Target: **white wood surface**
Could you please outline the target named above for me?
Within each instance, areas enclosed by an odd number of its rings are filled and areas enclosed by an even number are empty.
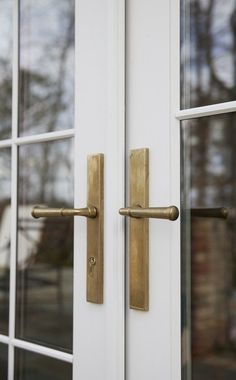
[[[236,101],[229,101],[231,102],[227,102],[215,104],[188,109],[182,110],[176,109],[176,117],[178,120],[182,120],[196,118],[210,116],[220,114],[224,114],[236,111]]]
[[[62,351],[60,351],[43,346],[18,339],[13,339],[12,343],[15,347],[39,354],[69,363],[73,363],[73,355]]]
[[[86,223],[78,218],[75,222],[75,275],[74,287],[75,291],[74,310],[74,380],[124,380],[124,220],[118,215],[118,210],[124,203],[124,28],[125,24],[123,0],[78,0],[76,13],[76,122],[75,149],[78,155],[75,164],[75,206],[86,204],[86,170],[87,154],[104,153],[105,157],[105,211],[104,240],[105,244],[104,257],[104,305],[86,303]]]
[[[127,157],[130,149],[146,147],[150,149],[150,206],[168,206],[174,204],[179,206],[179,151],[178,124],[173,116],[176,111],[177,104],[176,97],[178,85],[173,88],[172,80],[179,80],[172,77],[172,70],[177,70],[171,63],[173,56],[171,44],[171,18],[173,18],[170,1],[142,0],[127,0],[126,29],[127,44],[126,49],[126,105]],[[150,312],[143,312],[127,309],[127,380],[138,380],[179,379],[180,369],[180,347],[179,280],[179,221],[173,222],[162,220],[150,220]],[[176,17],[178,17],[178,1],[172,1],[175,6]],[[177,32],[175,43],[179,37]],[[172,135],[172,128],[176,128]]]

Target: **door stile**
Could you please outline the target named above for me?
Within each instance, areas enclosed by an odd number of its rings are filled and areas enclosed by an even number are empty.
[[[18,170],[18,157],[17,146],[15,142],[18,134],[18,110],[19,98],[18,94],[19,82],[19,0],[15,0],[13,3],[13,53],[12,76],[12,128],[11,163],[11,168],[12,172],[11,177],[11,228],[10,273],[9,305],[9,336],[8,359],[8,380],[14,380],[14,348],[13,341],[15,337],[15,323],[16,301],[16,264],[17,256],[16,258],[17,232],[17,192]]]
[[[170,161],[171,165],[170,170],[170,193],[171,202],[177,205],[180,211],[180,121],[175,117],[180,108],[180,0],[170,0],[170,80],[171,86],[170,97],[171,95],[170,104]],[[172,229],[171,234],[171,255],[170,278],[170,288],[171,294],[170,298],[171,306],[170,308],[171,314],[171,380],[181,380],[181,276],[181,250],[180,229],[181,213],[179,219],[171,225]]]
[[[108,2],[108,29],[107,33],[109,37],[108,48],[108,121],[106,133],[107,179],[105,194],[106,193],[107,216],[106,225],[107,235],[113,237],[107,240],[107,297],[109,300],[109,308],[107,311],[107,342],[108,350],[111,354],[111,358],[106,362],[106,379],[125,380],[125,233],[125,224],[118,212],[121,204],[123,205],[125,201],[125,94],[125,6],[126,0],[113,0]],[[114,224],[110,225],[109,219],[114,220]],[[113,178],[112,182],[108,178]],[[114,252],[110,256],[109,252]]]
[[[81,226],[76,225],[80,222],[75,219],[74,222],[74,256],[73,260],[74,264],[73,275],[73,341],[73,368],[72,372],[73,380],[79,378],[79,364],[80,366],[79,343],[79,314],[80,310],[77,306],[79,302],[79,291],[80,283],[78,278],[75,274],[79,272],[80,265],[83,265],[85,269],[86,263],[84,259],[82,263],[79,257],[81,247],[79,247],[79,243],[77,231]],[[78,131],[78,116],[79,118],[77,107],[79,100],[78,86],[79,80],[78,70],[79,62],[78,64],[79,56],[79,44],[80,42],[78,22],[79,22],[79,15],[80,9],[79,4],[79,0],[75,0],[75,65],[74,86],[75,90],[74,95],[75,108],[74,117],[74,128],[75,132],[74,137],[74,152],[79,151],[80,147],[80,137]],[[79,204],[78,193],[79,192],[78,185],[77,177],[81,178],[81,174],[82,173],[78,174],[80,169],[78,159],[78,155],[75,155],[74,168],[74,208]],[[79,254],[75,254],[76,251]],[[84,236],[81,237],[84,239]],[[85,233],[85,229],[83,232]],[[85,282],[85,275],[84,280]]]
[[[77,152],[75,160],[75,207],[86,202],[86,185],[87,181],[86,164],[88,155],[99,153],[104,153],[104,303],[100,305],[93,304],[86,302],[86,224],[80,220],[75,220],[74,249],[74,343],[73,380],[80,378],[104,380],[124,380],[124,229],[123,220],[117,212],[124,201],[124,49],[125,1],[115,0],[109,1],[103,0],[99,3],[95,0],[76,0],[75,60],[76,59],[75,91],[75,152]]]

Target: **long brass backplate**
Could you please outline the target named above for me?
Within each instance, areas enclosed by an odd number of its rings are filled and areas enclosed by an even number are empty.
[[[145,311],[149,310],[149,220],[145,218],[130,218],[129,222],[130,227],[129,232],[129,264],[130,286],[130,308]],[[137,149],[131,151],[130,158],[130,171],[129,175],[130,181],[130,206],[135,207],[140,206],[146,208],[149,204],[149,149]]]
[[[87,301],[100,304],[103,303],[103,261],[104,239],[104,154],[96,154],[88,157],[87,172],[87,187],[88,191],[87,198],[87,206],[95,206],[97,210],[97,216],[94,218],[88,218],[87,221]]]

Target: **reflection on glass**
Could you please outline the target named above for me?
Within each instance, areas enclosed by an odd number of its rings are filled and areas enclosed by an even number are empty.
[[[20,338],[63,350],[71,352],[72,348],[73,261],[73,218],[46,218],[34,219],[31,215],[31,211],[34,205],[44,205],[54,207],[73,207],[73,166],[72,139],[61,140],[62,141],[33,144],[19,147],[19,174],[18,197],[18,221],[17,282],[16,335]]]
[[[235,0],[181,0],[181,98],[182,108],[187,108],[200,106],[233,100],[236,100],[236,5]]]
[[[72,380],[72,365],[58,360],[18,349],[15,349],[15,361],[16,359],[15,369],[14,380]]]
[[[211,379],[224,380],[236,379],[236,114],[221,115],[186,121],[182,123],[182,254],[182,380],[207,380]],[[217,211],[210,215],[206,208],[214,209],[225,206],[227,212],[222,219],[222,212]],[[201,215],[203,208],[205,215]]]
[[[8,378],[8,346],[4,344],[0,343],[0,379],[3,380],[7,380]]]
[[[11,204],[10,206],[11,190],[11,152],[10,148],[0,149],[0,334],[8,335],[9,305],[9,283],[10,261],[10,212]]]
[[[49,132],[62,129],[73,128],[74,84],[74,0],[45,0],[41,1],[29,0],[21,0],[20,5],[20,79],[19,98],[20,102],[19,111],[19,130],[21,135]]]
[[[11,137],[11,122],[12,100],[12,15],[12,10],[13,0],[0,0],[0,139],[5,139]]]

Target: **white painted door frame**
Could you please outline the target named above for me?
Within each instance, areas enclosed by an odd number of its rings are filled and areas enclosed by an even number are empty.
[[[13,51],[13,130],[11,139],[0,141],[0,147],[12,147],[12,170],[11,259],[10,282],[10,313],[9,336],[0,335],[0,342],[8,345],[9,361],[8,380],[14,380],[14,351],[16,347],[67,362],[73,363],[73,379],[124,380],[124,220],[118,215],[118,210],[124,203],[124,135],[124,82],[125,0],[75,0],[76,37],[75,46],[75,124],[73,129],[46,133],[32,136],[18,137],[18,133],[19,39],[19,0],[14,0]],[[86,205],[87,181],[87,154],[104,153],[105,159],[105,187],[104,286],[104,304],[98,305],[86,302],[86,223],[76,218],[74,228],[74,314],[73,355],[15,338],[16,261],[17,189],[18,156],[17,151],[19,145],[31,143],[58,140],[65,138],[74,138],[75,160],[75,206]]]

